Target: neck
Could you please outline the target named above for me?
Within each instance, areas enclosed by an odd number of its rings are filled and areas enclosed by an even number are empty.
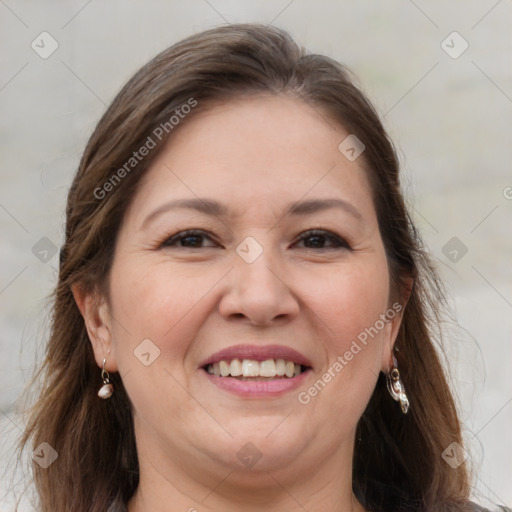
[[[291,463],[289,467],[274,470],[254,471],[215,467],[213,471],[197,471],[197,464],[192,470],[185,464],[174,464],[164,461],[158,452],[139,457],[140,473],[139,485],[128,505],[128,512],[141,512],[149,510],[156,512],[167,512],[171,503],[173,510],[181,510],[189,512],[216,512],[220,510],[224,512],[262,512],[272,510],[323,512],[364,512],[364,509],[354,496],[352,490],[352,444],[347,444],[346,457],[341,458],[338,452],[316,464]]]

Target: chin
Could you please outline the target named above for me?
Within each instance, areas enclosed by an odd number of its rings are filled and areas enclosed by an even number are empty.
[[[288,467],[291,462],[302,453],[306,440],[304,436],[304,429],[300,429],[298,425],[294,428],[289,419],[277,418],[272,417],[270,421],[268,418],[242,418],[234,424],[230,424],[227,429],[234,437],[227,440],[226,436],[213,443],[217,446],[223,446],[221,453],[212,454],[216,459],[223,462],[232,468],[244,472],[254,473],[260,471],[271,471]],[[288,420],[290,424],[284,425]]]

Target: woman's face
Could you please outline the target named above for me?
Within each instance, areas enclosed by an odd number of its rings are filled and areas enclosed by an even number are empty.
[[[301,100],[285,96],[245,98],[214,106],[184,121],[149,169],[125,215],[119,235],[109,282],[110,296],[98,339],[92,339],[98,365],[106,357],[109,371],[119,371],[132,402],[138,450],[142,465],[146,459],[163,475],[208,472],[217,478],[230,472],[242,480],[260,470],[296,475],[327,463],[340,464],[351,455],[356,425],[370,398],[380,371],[389,369],[392,345],[398,328],[400,307],[391,303],[387,262],[363,160],[337,147],[350,133]]]

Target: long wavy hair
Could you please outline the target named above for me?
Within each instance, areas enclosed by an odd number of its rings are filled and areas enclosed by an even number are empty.
[[[41,512],[103,512],[116,503],[127,503],[138,485],[139,472],[131,405],[119,375],[110,375],[116,390],[110,401],[98,400],[99,373],[83,319],[71,292],[75,284],[87,291],[97,287],[104,288],[112,263],[116,239],[123,216],[145,172],[178,126],[169,127],[171,117],[193,98],[197,103],[189,117],[214,101],[255,94],[294,95],[356,135],[366,145],[362,157],[370,180],[380,231],[387,255],[390,281],[397,298],[403,295],[407,277],[415,279],[396,342],[398,363],[411,405],[409,413],[403,416],[398,405],[389,397],[382,373],[357,429],[353,465],[353,490],[367,510],[380,511],[425,510],[464,510],[468,499],[469,479],[465,463],[453,470],[440,455],[453,441],[462,444],[460,423],[440,357],[440,314],[445,300],[441,284],[409,216],[400,187],[398,158],[375,110],[344,66],[325,56],[307,53],[284,30],[247,23],[220,27],[191,36],[160,53],[134,75],[122,89],[101,118],[87,144],[68,195],[65,236],[57,284],[53,298],[52,324],[44,360],[38,372],[40,396],[28,413],[27,426],[20,446],[38,447],[44,441],[58,451],[58,459],[45,470],[35,463],[32,468]],[[158,128],[164,126],[160,143],[127,171],[126,164]]]

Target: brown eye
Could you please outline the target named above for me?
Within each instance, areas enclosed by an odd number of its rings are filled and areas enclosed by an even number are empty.
[[[300,237],[299,242],[304,242],[304,248],[311,249],[350,249],[349,245],[339,236],[331,232],[323,230],[312,230],[305,233]]]
[[[161,247],[174,247],[193,248],[212,247],[216,244],[210,244],[204,245],[206,241],[211,239],[205,232],[197,230],[189,230],[180,232],[166,239],[161,245]]]

